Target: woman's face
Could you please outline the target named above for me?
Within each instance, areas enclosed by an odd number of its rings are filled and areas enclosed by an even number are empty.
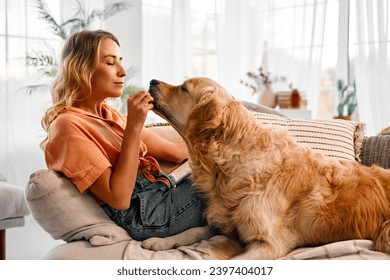
[[[120,97],[122,94],[124,86],[124,77],[126,76],[126,72],[121,63],[122,59],[120,47],[111,39],[103,39],[100,43],[97,63],[91,79],[92,87],[92,95],[94,99],[98,102],[107,98],[112,97],[110,98]]]

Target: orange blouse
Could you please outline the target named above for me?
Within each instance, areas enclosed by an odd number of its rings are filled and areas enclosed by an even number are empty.
[[[48,168],[62,173],[72,181],[81,192],[86,191],[101,174],[108,168],[116,165],[121,149],[126,123],[126,116],[105,103],[102,108],[102,118],[81,109],[72,107],[66,109],[51,123],[48,133],[48,142],[44,152],[45,154],[45,160]],[[145,128],[141,134],[140,159],[151,158],[146,156],[147,148],[143,141],[147,135],[147,131]],[[141,162],[144,166],[144,160],[141,160],[138,173],[143,172]],[[157,163],[157,172],[159,172],[159,168]]]

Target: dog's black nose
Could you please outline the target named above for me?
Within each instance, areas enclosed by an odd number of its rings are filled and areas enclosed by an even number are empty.
[[[153,78],[150,82],[150,86],[154,86],[159,84],[159,81],[154,79]]]

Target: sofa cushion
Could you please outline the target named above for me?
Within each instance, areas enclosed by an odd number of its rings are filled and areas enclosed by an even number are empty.
[[[25,191],[27,204],[34,218],[40,225],[45,230],[55,239],[61,239],[67,242],[77,240],[89,240],[93,246],[107,245],[126,240],[132,240],[124,229],[116,225],[106,214],[93,197],[86,193],[81,194],[70,180],[51,170],[43,169],[37,171],[31,175]]]
[[[288,134],[294,138],[299,143],[306,145],[312,149],[321,153],[327,156],[343,159],[360,161],[360,153],[364,132],[365,126],[364,124],[351,121],[339,120],[313,120],[297,119],[255,112],[254,115],[261,124],[270,126],[277,129],[287,130]]]
[[[148,129],[168,140],[172,142],[177,142],[181,140],[182,139],[180,135],[178,133],[173,127],[166,123],[160,123],[156,124],[151,125],[153,126],[148,126]],[[167,161],[159,161],[160,166],[162,171],[166,174],[170,174],[174,169],[178,168],[181,164],[179,164]]]
[[[375,164],[387,169],[390,169],[390,135],[383,134],[385,135],[381,135],[366,137],[364,138],[361,151],[361,157],[362,161],[361,163],[367,166],[371,166],[371,165]]]
[[[24,194],[24,189],[20,187],[4,182],[0,182],[0,220],[21,217],[28,215],[29,211],[25,201]]]

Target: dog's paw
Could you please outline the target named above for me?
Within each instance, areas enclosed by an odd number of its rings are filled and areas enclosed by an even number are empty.
[[[156,251],[165,250],[171,249],[175,247],[175,244],[172,244],[167,238],[163,238],[153,237],[146,240],[145,240],[141,243],[141,247],[145,249]]]

